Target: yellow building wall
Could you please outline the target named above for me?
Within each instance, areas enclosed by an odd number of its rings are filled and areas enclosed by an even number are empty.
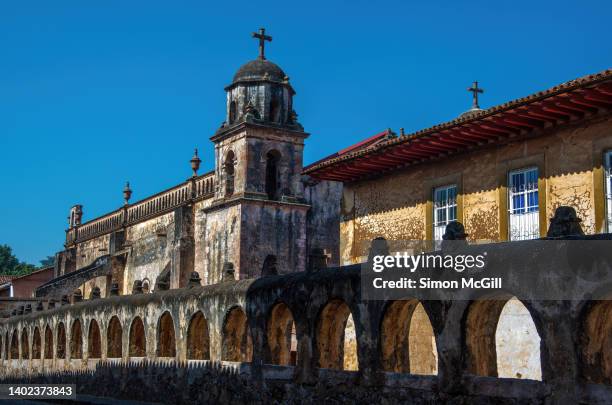
[[[458,189],[458,220],[464,224],[471,241],[502,241],[508,239],[507,206],[507,177],[509,171],[529,167],[539,167],[540,236],[545,236],[549,221],[558,205],[568,205],[574,207],[582,221],[583,230],[588,234],[605,231],[604,222],[605,215],[602,161],[605,152],[612,149],[612,118],[608,117],[584,124],[552,130],[543,135],[515,141],[502,145],[494,145],[433,162],[421,164],[368,180],[345,184],[343,196],[340,252],[343,264],[355,263],[365,260],[370,241],[379,236],[391,241],[398,240],[432,239],[433,219],[432,192],[435,187],[456,183]]]

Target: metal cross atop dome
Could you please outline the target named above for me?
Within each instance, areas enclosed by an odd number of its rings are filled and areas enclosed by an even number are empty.
[[[478,93],[483,93],[484,89],[478,87],[478,82],[474,81],[471,87],[467,88],[467,92],[468,91],[473,93],[473,104],[472,109],[480,109],[478,102]]]
[[[257,38],[259,41],[259,59],[264,60],[265,60],[265,41],[272,41],[272,37],[267,35],[265,35],[265,28],[260,28],[258,33],[253,32],[252,35],[253,38]]]

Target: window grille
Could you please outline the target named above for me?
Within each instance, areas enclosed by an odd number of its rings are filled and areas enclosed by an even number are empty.
[[[456,199],[457,193],[457,189],[456,185],[448,185],[446,186],[438,187],[434,189],[434,234],[434,240],[440,241],[445,232],[446,225],[451,222],[457,220],[457,203]]]
[[[534,239],[539,237],[539,210],[538,187],[538,168],[528,168],[509,172],[508,178],[509,208],[509,236],[510,240],[521,240]]]

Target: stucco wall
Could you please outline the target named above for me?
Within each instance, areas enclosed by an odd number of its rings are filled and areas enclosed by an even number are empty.
[[[340,241],[341,261],[346,264],[362,261],[367,254],[364,243],[381,236],[389,240],[398,240],[431,238],[432,216],[432,191],[434,187],[457,183],[459,195],[458,220],[464,223],[469,240],[507,240],[507,175],[510,170],[536,166],[540,175],[540,235],[545,234],[549,219],[559,205],[569,205],[576,209],[586,233],[602,232],[603,218],[603,200],[601,163],[604,152],[612,148],[612,121],[609,117],[595,122],[559,129],[549,134],[534,138],[528,138],[499,146],[493,146],[426,164],[422,164],[393,172],[378,178],[345,184],[342,202],[342,223],[340,227]]]

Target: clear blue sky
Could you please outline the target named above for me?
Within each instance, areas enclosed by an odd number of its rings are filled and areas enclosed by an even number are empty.
[[[204,171],[212,169],[212,145],[208,139],[224,119],[225,96],[223,89],[240,65],[257,56],[257,44],[249,34],[263,25],[274,38],[266,53],[287,72],[297,93],[295,107],[306,130],[312,134],[305,149],[306,164],[386,128],[416,130],[452,119],[471,106],[466,88],[477,79],[485,89],[480,106],[489,107],[580,76],[612,67],[612,3],[608,1],[515,1],[511,2],[407,1],[234,1],[230,2],[176,1],[4,1],[0,6],[0,178],[2,182],[0,242],[11,245],[20,259],[33,263],[61,249],[70,205],[84,204],[84,221],[119,207],[122,202],[121,191],[126,180],[132,182],[134,201],[184,180],[191,174],[188,162],[196,145],[202,151]]]

